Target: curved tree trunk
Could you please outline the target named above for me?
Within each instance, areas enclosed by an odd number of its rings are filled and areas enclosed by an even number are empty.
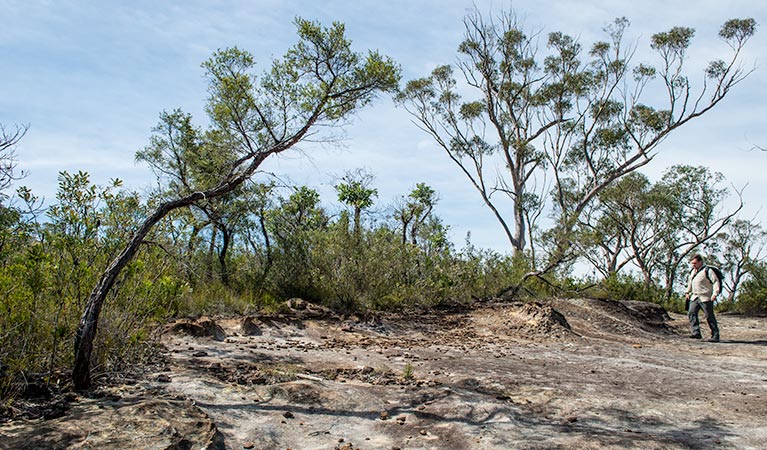
[[[230,175],[219,185],[205,192],[196,192],[181,198],[163,203],[144,221],[132,237],[122,252],[114,259],[103,273],[99,281],[89,296],[82,316],[75,334],[74,345],[74,355],[75,359],[72,375],[75,390],[83,390],[90,387],[90,365],[93,348],[93,343],[97,331],[99,315],[104,302],[117,277],[121,271],[131,260],[137,252],[144,239],[155,225],[170,212],[176,209],[189,206],[200,200],[218,197],[232,191],[249,178],[266,158],[270,154],[279,152],[290,146],[281,145],[266,152],[255,155],[250,163],[242,173],[235,176]]]
[[[75,359],[72,377],[75,389],[82,390],[90,387],[90,364],[93,347],[93,343],[97,330],[98,320],[102,306],[119,273],[135,255],[144,239],[154,225],[172,210],[189,205],[198,200],[205,198],[203,194],[198,192],[181,199],[161,204],[152,215],[147,218],[131,239],[125,248],[109,265],[89,297],[75,335],[74,345],[75,349]]]
[[[123,250],[109,265],[89,297],[75,336],[75,361],[72,376],[75,389],[80,390],[90,387],[90,361],[101,308],[120,271],[128,264],[153,226],[172,210],[188,206],[201,200],[215,198],[231,192],[251,177],[267,157],[285,151],[303,140],[319,123],[325,126],[340,125],[343,118],[369,103],[378,92],[395,92],[400,76],[399,67],[388,58],[371,51],[366,58],[350,50],[342,24],[335,23],[330,30],[313,22],[296,18],[300,41],[279,65],[261,81],[261,87],[255,88],[253,79],[247,74],[254,62],[251,55],[235,48],[217,51],[204,65],[213,95],[210,104],[224,106],[210,116],[237,135],[238,159],[233,161],[227,174],[218,172],[220,184],[203,192],[196,192],[162,204],[144,221]],[[283,86],[290,79],[314,88],[294,90],[294,86]]]

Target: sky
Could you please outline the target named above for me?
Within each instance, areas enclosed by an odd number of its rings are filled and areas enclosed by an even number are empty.
[[[475,5],[485,17],[513,8],[526,29],[546,34],[558,30],[576,37],[585,47],[606,37],[601,30],[619,16],[630,20],[629,39],[638,43],[637,61],[652,61],[648,51],[650,35],[679,25],[697,29],[689,55],[691,67],[704,66],[714,53],[724,54],[726,47],[716,34],[726,19],[753,17],[759,26],[742,57],[746,69],[756,69],[708,114],[682,127],[660,145],[657,158],[641,171],[655,181],[672,164],[704,165],[722,173],[730,186],[744,190],[744,217],[764,221],[767,192],[767,151],[752,150],[755,145],[767,148],[767,93],[767,29],[761,29],[767,17],[767,3],[762,0],[648,0],[643,2],[616,0],[517,0],[513,2],[444,0],[347,0],[109,1],[0,0],[0,121],[7,129],[26,124],[30,128],[16,149],[18,168],[27,174],[20,182],[49,203],[54,201],[59,171],[86,171],[99,186],[119,177],[127,188],[142,192],[155,180],[147,166],[135,162],[135,153],[146,145],[161,112],[180,108],[194,116],[196,125],[205,126],[206,84],[200,64],[218,49],[235,46],[252,52],[261,71],[297,42],[293,19],[300,16],[329,26],[334,20],[343,23],[356,51],[376,50],[400,63],[404,81],[427,76],[436,66],[455,63],[464,31],[462,21]],[[403,109],[384,96],[354,116],[338,146],[308,144],[266,162],[262,168],[298,185],[312,186],[321,193],[323,204],[332,211],[340,208],[332,187],[341,175],[360,168],[373,174],[379,213],[422,181],[436,190],[440,199],[435,212],[450,228],[451,239],[461,248],[468,232],[474,246],[506,252],[510,247],[499,225],[457,168]]]

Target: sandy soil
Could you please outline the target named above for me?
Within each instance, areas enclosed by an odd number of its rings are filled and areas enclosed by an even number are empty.
[[[448,311],[422,316],[339,317],[301,301],[292,302],[293,313],[276,316],[181,320],[169,325],[164,340],[169,364],[134,384],[102,389],[98,395],[69,398],[67,414],[51,420],[15,420],[0,425],[0,448],[293,449],[764,449],[767,438],[767,319],[721,315],[722,342],[712,343],[689,339],[684,315],[669,315],[655,304],[579,299],[533,303],[485,303],[466,310]]]

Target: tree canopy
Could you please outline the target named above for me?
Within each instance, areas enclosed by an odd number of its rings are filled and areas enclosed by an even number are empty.
[[[751,72],[741,67],[740,52],[755,31],[754,19],[732,19],[723,25],[719,34],[731,50],[724,59],[714,59],[699,76],[688,75],[686,54],[693,41],[694,29],[678,27],[651,36],[650,46],[657,56],[657,64],[633,63],[636,47],[624,43],[629,21],[621,17],[605,28],[606,39],[585,47],[578,39],[556,31],[548,34],[544,51],[538,47],[538,34],[525,32],[513,11],[487,19],[476,9],[464,19],[464,39],[458,48],[458,63],[436,67],[429,76],[408,81],[396,98],[415,119],[418,126],[431,136],[458,168],[495,216],[515,253],[532,252],[534,243],[549,243],[539,269],[530,275],[540,274],[573,256],[570,251],[573,230],[584,211],[609,185],[652,161],[662,141],[673,131],[711,110]],[[552,214],[552,225],[540,231],[537,227],[544,212]],[[549,240],[534,237],[533,232],[547,232]]]
[[[366,55],[352,51],[350,41],[346,38],[344,25],[338,22],[327,28],[299,17],[295,20],[299,41],[282,59],[273,62],[270,69],[259,75],[252,72],[256,61],[248,52],[234,47],[216,51],[204,64],[209,94],[206,110],[212,123],[205,133],[192,126],[190,116],[179,111],[164,113],[149,146],[137,155],[168,180],[167,191],[170,195],[141,224],[124,249],[107,268],[88,299],[75,339],[74,385],[79,389],[88,387],[90,357],[101,307],[118,274],[133,257],[152,227],[171,211],[229,194],[239,187],[254,174],[266,158],[289,149],[323,128],[340,125],[354,111],[368,104],[377,93],[395,91],[399,78],[399,67],[390,59],[370,50]]]

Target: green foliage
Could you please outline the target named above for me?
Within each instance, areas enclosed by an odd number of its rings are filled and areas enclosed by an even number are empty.
[[[339,184],[336,188],[338,192],[338,200],[344,203],[347,203],[355,208],[364,209],[369,208],[373,203],[373,197],[377,196],[377,189],[369,189],[364,187],[361,181],[353,181],[348,183]]]
[[[593,297],[614,300],[631,300],[652,302],[659,303],[663,300],[664,295],[664,291],[656,285],[644,281],[631,274],[616,274],[614,273],[600,281],[592,293]]]
[[[14,387],[22,373],[42,374],[53,383],[71,366],[71,342],[88,291],[116,249],[116,245],[135,224],[134,215],[141,209],[134,194],[118,191],[121,183],[115,179],[107,188],[91,184],[87,172],[71,173],[61,172],[56,200],[47,210],[47,220],[43,221],[33,208],[24,213],[20,210],[6,225],[6,232],[15,245],[4,247],[0,253],[0,290],[4,293],[0,307],[0,363],[7,368],[0,384]],[[95,357],[100,372],[129,367],[134,362],[147,356],[146,338],[150,335],[148,323],[167,319],[176,291],[172,285],[167,261],[156,251],[144,253],[122,275],[118,283],[123,288],[110,301],[116,306],[106,314],[102,327],[104,339]],[[27,191],[24,197],[29,205],[37,201]]]
[[[723,177],[704,167],[678,165],[670,167],[659,181],[653,184],[643,174],[633,173],[625,176],[600,193],[585,219],[578,224],[573,242],[579,253],[595,270],[608,279],[632,266],[640,269],[644,285],[661,285],[665,291],[664,302],[674,302],[674,289],[684,282],[683,278],[687,271],[686,260],[694,251],[713,244],[713,240],[732,219],[734,213],[721,211],[721,205],[729,191],[720,187]],[[726,258],[730,267],[734,267],[736,254],[734,249],[729,249]],[[729,247],[745,245],[743,237]]]
[[[696,30],[686,27],[673,27],[670,31],[654,34],[651,39],[651,47],[656,50],[666,53],[674,53],[676,56],[681,57],[689,46]]]
[[[719,36],[735,46],[740,45],[752,36],[756,31],[756,21],[752,18],[747,18],[745,19],[730,19],[724,23],[719,32]]]
[[[403,368],[402,375],[403,379],[408,380],[413,380],[415,377],[415,370],[414,366],[410,363],[408,361]]]
[[[373,178],[372,175],[368,174],[361,170],[349,173],[345,176],[342,183],[340,183],[335,187],[338,194],[338,200],[352,207],[354,214],[354,234],[359,235],[361,224],[361,212],[370,208],[374,203],[373,199],[378,196],[378,189],[368,187]]]
[[[751,275],[749,279],[742,283],[738,296],[733,304],[727,305],[728,308],[744,314],[758,314],[762,315],[767,314],[767,263],[760,261],[749,264],[749,271]]]

